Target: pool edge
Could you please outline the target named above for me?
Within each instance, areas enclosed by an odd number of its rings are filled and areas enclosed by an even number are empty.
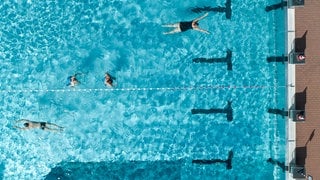
[[[295,160],[296,135],[296,125],[294,121],[288,116],[287,115],[286,122],[286,164],[290,169],[290,164],[294,162]],[[287,8],[286,19],[286,52],[287,56],[294,48],[295,30],[295,9],[293,8]],[[288,110],[294,106],[295,86],[295,64],[292,64],[288,63],[286,68],[287,72],[287,82],[286,84],[287,88],[286,89],[287,93],[286,99],[287,97],[287,102],[286,107]],[[289,169],[287,172],[286,170],[286,179],[289,180],[294,180],[294,179],[290,173]]]

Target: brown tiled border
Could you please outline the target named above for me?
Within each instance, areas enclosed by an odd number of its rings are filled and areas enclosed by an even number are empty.
[[[303,7],[297,7],[294,9],[295,13],[295,36],[294,43],[296,51],[303,51],[307,57],[305,65],[295,65],[295,103],[296,109],[305,109],[306,118],[305,122],[296,122],[296,139],[295,158],[296,164],[305,166],[305,171],[306,175],[311,175],[315,179],[320,179],[320,0],[305,0],[305,3]]]

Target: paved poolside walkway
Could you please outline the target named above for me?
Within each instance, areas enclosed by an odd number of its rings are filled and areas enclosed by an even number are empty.
[[[305,4],[304,7],[295,7],[295,47],[296,51],[305,52],[306,57],[306,63],[303,65],[296,65],[295,74],[296,74],[295,95],[295,101],[296,109],[305,109],[305,114],[306,118],[305,122],[296,122],[296,165],[305,165],[306,171],[306,175],[311,175],[315,179],[320,179],[320,0],[305,0]]]

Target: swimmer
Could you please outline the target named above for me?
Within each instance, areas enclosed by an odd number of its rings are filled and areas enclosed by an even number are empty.
[[[109,73],[105,73],[105,81],[104,82],[106,86],[114,87],[113,86],[113,81],[114,79]]]
[[[74,75],[68,77],[69,83],[68,82],[67,86],[74,87],[79,84],[80,84],[80,83],[76,77],[78,75],[80,75],[78,73]]]
[[[171,27],[176,28],[171,31],[163,33],[164,34],[172,34],[186,31],[191,29],[195,30],[208,34],[210,34],[207,30],[201,29],[198,22],[204,18],[209,14],[207,13],[202,16],[191,21],[175,23],[176,24],[171,24],[163,25],[163,27]]]
[[[36,128],[43,130],[59,132],[63,131],[63,127],[57,125],[52,123],[44,122],[40,122],[32,121],[24,119],[21,119],[16,121],[16,124],[21,123],[23,123],[23,127],[20,127],[17,125],[14,126],[15,128],[23,130],[38,129]]]

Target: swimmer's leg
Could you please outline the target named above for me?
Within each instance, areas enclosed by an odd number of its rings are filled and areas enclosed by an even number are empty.
[[[161,26],[163,27],[179,27],[179,23],[174,23],[176,24],[167,24]]]
[[[166,35],[167,34],[172,34],[181,32],[180,28],[178,27],[173,30],[168,32],[166,32],[162,33]]]
[[[52,123],[46,123],[46,129],[52,131],[59,131],[59,132],[63,131],[64,127],[62,127]]]

